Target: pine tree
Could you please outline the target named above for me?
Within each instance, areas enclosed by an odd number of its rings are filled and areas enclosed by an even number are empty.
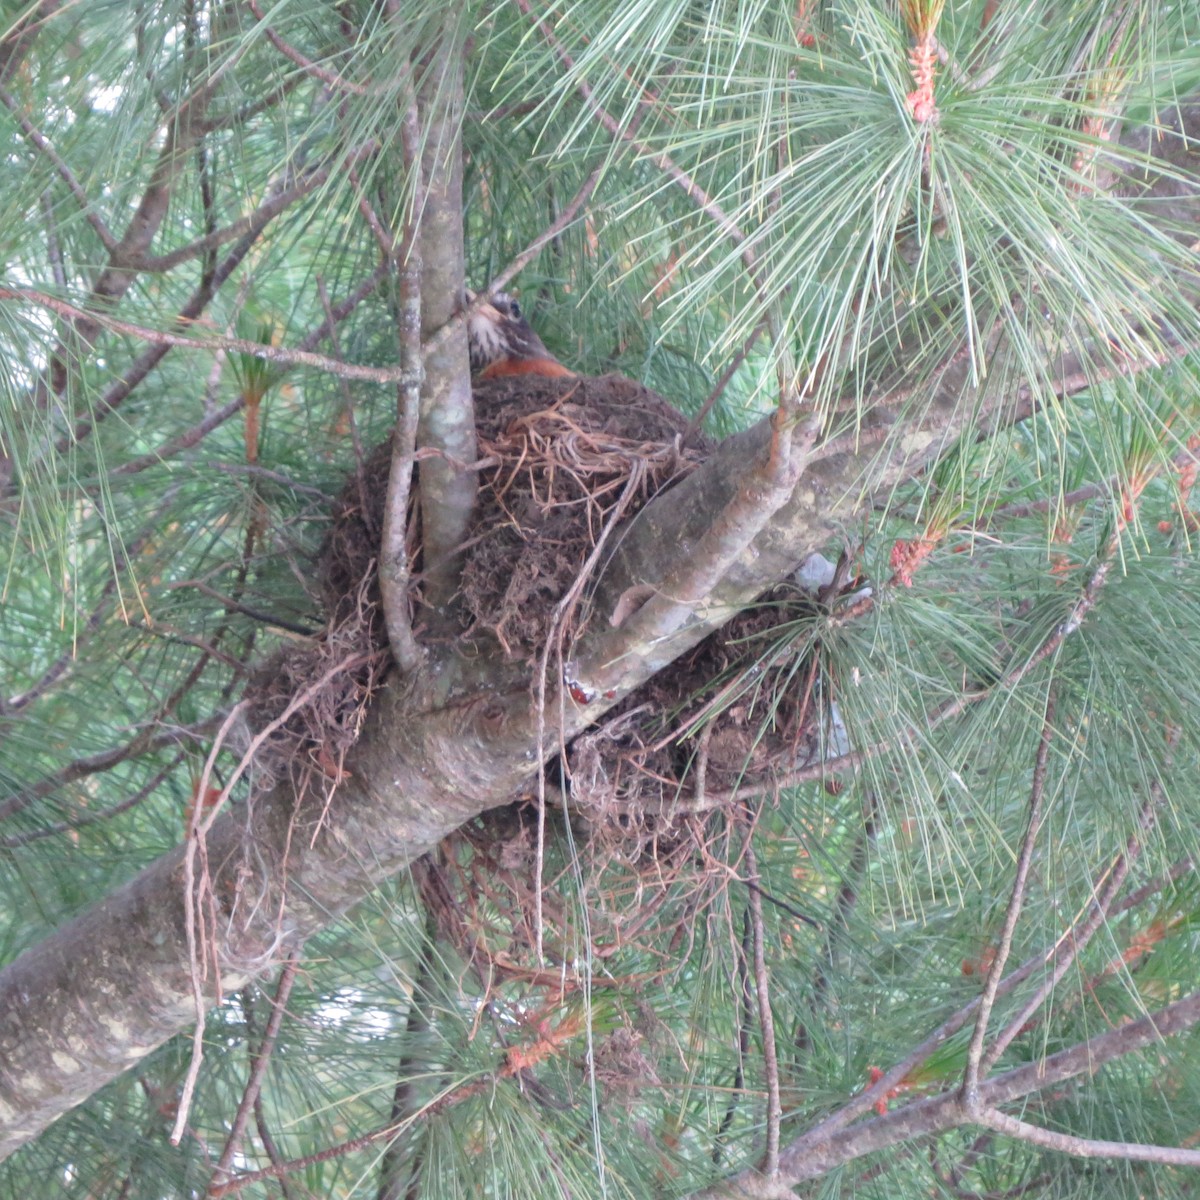
[[[1200,622],[1196,534],[1200,28],[1190,5],[1127,0],[802,0],[776,5],[633,0],[545,3],[36,0],[8,11],[0,28],[0,90],[8,168],[1,178],[0,518],[9,555],[0,593],[0,1139],[4,1195],[36,1197],[660,1197],[1185,1195],[1195,1190],[1200,979],[1192,954]],[[471,382],[467,331],[509,292],[568,377]]]

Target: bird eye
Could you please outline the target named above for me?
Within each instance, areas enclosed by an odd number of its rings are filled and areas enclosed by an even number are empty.
[[[511,316],[518,319],[521,315],[520,306],[516,300],[512,299],[510,302]]]

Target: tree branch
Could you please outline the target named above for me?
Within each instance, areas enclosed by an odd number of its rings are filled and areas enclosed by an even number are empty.
[[[962,1088],[964,1104],[972,1111],[977,1107],[981,1060],[990,1015],[1008,958],[1024,898],[1025,887],[1041,822],[1041,814],[1044,797],[1048,754],[1054,723],[1054,694],[1052,689],[1046,698],[1043,724],[1034,766],[1026,834],[1016,864],[1016,872],[1004,921],[980,1002],[974,1030],[968,1049]]]
[[[441,453],[422,463],[419,478],[425,607],[435,626],[445,625],[447,606],[457,589],[462,545],[466,539],[478,484],[476,473],[456,465],[476,461],[476,436],[466,332],[461,325],[434,349],[423,350],[418,445]],[[465,264],[463,221],[461,128],[465,68],[460,9],[451,5],[443,19],[417,96],[426,133],[420,162],[423,191],[419,197],[420,334],[426,340],[448,323],[462,305]]]
[[[765,953],[765,933],[757,863],[752,844],[753,826],[746,834],[745,853],[751,886],[749,890],[749,908],[753,938],[754,969],[767,1089],[766,1142],[762,1168],[763,1173],[769,1177],[775,1176],[778,1171],[782,1111],[779,1074],[773,1016],[771,1008],[769,978]]]
[[[1088,1139],[1044,1129],[1007,1115],[994,1108],[988,1107],[977,1112],[974,1117],[975,1123],[1042,1148],[1084,1158],[1104,1158],[1151,1162],[1177,1166],[1200,1167],[1200,1150],[1133,1143]]]
[[[815,1144],[808,1134],[797,1139],[781,1152],[780,1178],[766,1181],[756,1170],[744,1171],[693,1195],[689,1200],[773,1200],[777,1197],[794,1200],[794,1188],[800,1183],[819,1178],[856,1159],[910,1141],[979,1121],[965,1109],[959,1088],[949,1092],[919,1100],[839,1132]],[[1144,1017],[1091,1038],[1048,1057],[1023,1065],[980,1084],[979,1096],[984,1111],[1096,1071],[1109,1062],[1157,1044],[1200,1023],[1200,993],[1195,993]]]
[[[51,163],[68,188],[86,219],[95,231],[101,242],[110,253],[116,250],[118,242],[97,212],[91,201],[69,167],[49,142],[24,114],[15,99],[5,90],[0,87],[0,104],[9,109],[25,136]]]

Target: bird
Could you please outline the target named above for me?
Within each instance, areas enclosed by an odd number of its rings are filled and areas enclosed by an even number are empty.
[[[553,378],[574,378],[576,374],[556,359],[548,350],[523,315],[517,301],[507,293],[499,292],[479,307],[468,319],[468,335],[471,370],[477,381],[511,376],[532,375]]]

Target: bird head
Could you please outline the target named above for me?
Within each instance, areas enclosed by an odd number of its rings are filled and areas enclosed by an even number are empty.
[[[471,371],[484,377],[506,374],[533,373],[551,375],[568,375],[572,374],[553,357],[525,318],[516,300],[502,291],[483,304],[468,318],[468,335]]]

